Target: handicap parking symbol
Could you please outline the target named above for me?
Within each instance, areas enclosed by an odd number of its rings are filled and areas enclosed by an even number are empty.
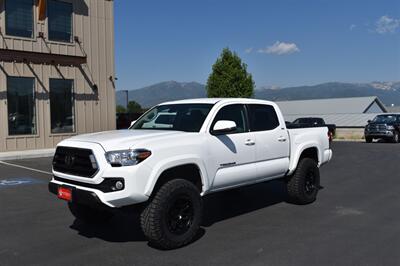
[[[16,180],[18,181],[12,180],[0,180],[0,186],[14,186],[24,184],[31,183],[31,181],[23,180]]]
[[[36,183],[41,183],[41,182],[35,179],[29,177],[27,178],[16,178],[4,179],[0,179],[0,188],[11,187],[15,186],[31,184]]]

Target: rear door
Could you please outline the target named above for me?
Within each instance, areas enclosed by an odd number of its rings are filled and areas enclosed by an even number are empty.
[[[250,130],[254,135],[256,146],[256,158],[257,162],[256,164],[257,178],[262,179],[268,179],[283,176],[289,168],[289,151],[290,146],[288,132],[285,126],[281,124],[274,106],[266,104],[248,104],[247,106],[250,125]]]
[[[250,182],[256,177],[255,160],[255,145],[254,134],[250,132],[246,112],[246,107],[242,104],[231,104],[222,107],[217,113],[212,122],[207,137],[208,163],[210,172],[209,175],[214,177],[212,186],[212,190],[218,190],[239,185],[245,183]],[[216,122],[222,120],[234,121],[237,126],[236,132],[222,135],[212,135],[212,129]]]

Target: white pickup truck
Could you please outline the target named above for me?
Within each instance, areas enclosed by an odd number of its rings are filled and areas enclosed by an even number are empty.
[[[195,236],[201,224],[202,210],[202,196],[210,193],[279,178],[286,179],[289,200],[298,204],[307,204],[315,201],[320,185],[319,167],[332,158],[327,127],[287,129],[279,107],[273,102],[250,99],[213,99],[209,98],[168,102],[155,106],[134,122],[128,130],[103,132],[76,136],[59,143],[53,160],[53,178],[49,184],[49,191],[67,201],[71,212],[77,219],[90,223],[103,222],[112,217],[116,210],[131,209],[124,206],[139,205],[141,224],[144,234],[152,244],[165,249],[175,248],[188,244]],[[168,118],[152,123],[161,114],[171,114]]]

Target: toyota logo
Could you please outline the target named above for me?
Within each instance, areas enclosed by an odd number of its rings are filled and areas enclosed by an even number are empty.
[[[64,161],[66,166],[70,167],[73,166],[75,159],[76,158],[72,155],[68,154],[67,156],[66,154]]]

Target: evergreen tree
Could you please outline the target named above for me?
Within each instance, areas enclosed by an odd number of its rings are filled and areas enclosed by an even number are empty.
[[[116,108],[116,112],[119,113],[126,113],[126,108],[120,105],[117,105]]]
[[[142,112],[142,108],[140,104],[134,101],[129,101],[127,108],[128,113],[140,113]]]
[[[229,48],[225,48],[212,68],[212,72],[208,79],[206,88],[208,97],[219,97],[223,98],[228,97],[249,98],[253,96],[254,92],[254,83],[251,75],[247,71],[247,65],[241,61],[240,57],[235,53],[229,50]]]

